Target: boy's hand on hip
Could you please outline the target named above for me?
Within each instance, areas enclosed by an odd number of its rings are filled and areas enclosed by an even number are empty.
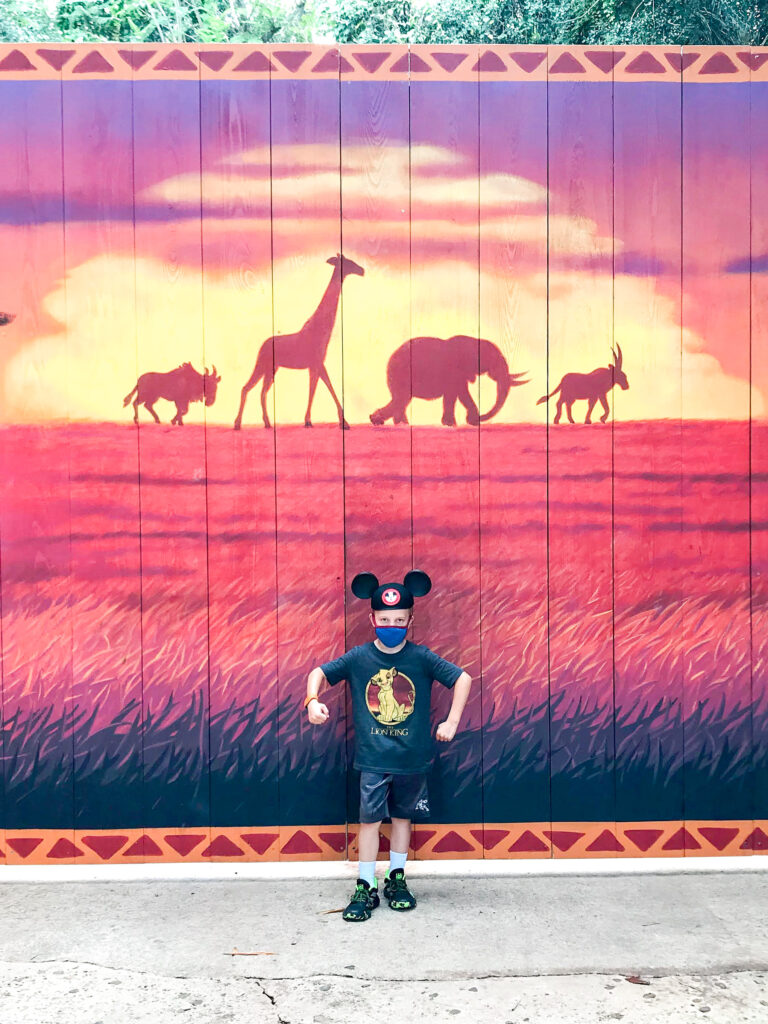
[[[310,723],[314,725],[324,724],[329,718],[329,712],[327,706],[316,699],[310,702],[307,708],[308,715]]]
[[[447,720],[438,725],[436,733],[436,737],[438,741],[448,742],[454,738],[457,729],[457,725]]]

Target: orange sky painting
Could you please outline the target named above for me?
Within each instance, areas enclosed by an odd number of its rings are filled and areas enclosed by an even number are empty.
[[[360,424],[387,399],[386,360],[408,335],[485,336],[503,347],[513,372],[529,372],[530,384],[513,391],[495,422],[546,422],[546,407],[534,404],[546,389],[547,321],[551,332],[550,389],[564,373],[608,364],[611,343],[620,343],[631,386],[611,403],[617,419],[676,418],[685,418],[742,419],[765,415],[768,375],[761,332],[765,254],[749,251],[764,234],[768,209],[750,172],[750,141],[741,130],[750,105],[749,85],[686,86],[681,147],[679,88],[669,85],[626,85],[614,98],[612,121],[601,123],[587,111],[581,125],[533,122],[510,147],[505,112],[515,97],[545,97],[546,83],[464,84],[468,112],[480,102],[479,126],[465,141],[430,138],[427,113],[414,126],[408,147],[408,83],[392,83],[388,103],[399,113],[382,145],[366,133],[372,85],[346,86],[341,107],[317,102],[300,145],[274,118],[295,95],[296,83],[273,82],[273,119],[262,102],[270,83],[222,83],[201,123],[195,105],[197,83],[176,83],[173,101],[193,114],[170,131],[161,116],[138,123],[135,109],[160,109],[167,83],[147,82],[134,107],[122,83],[82,82],[70,98],[65,84],[63,136],[54,83],[36,83],[10,119],[0,180],[0,307],[18,315],[2,335],[3,422],[34,422],[61,418],[130,421],[121,401],[141,371],[170,369],[185,360],[216,365],[223,379],[207,421],[231,423],[261,342],[273,333],[292,333],[313,312],[331,275],[326,260],[340,249],[366,269],[365,277],[347,279],[326,363],[338,392],[343,390],[347,420]],[[307,371],[281,369],[275,387],[277,422],[300,422],[306,402]],[[643,112],[653,90],[668,90],[669,103],[657,103],[656,148],[649,153]],[[611,89],[584,83],[549,85],[552,111],[562,88],[564,111],[580,89]],[[336,421],[332,400],[321,384],[312,413],[315,422]],[[306,82],[307,96],[339,96],[336,82]],[[767,86],[751,86],[752,118],[768,105]],[[440,423],[440,403],[424,403],[417,421]],[[258,389],[250,395],[244,424],[259,424]],[[752,147],[753,167],[767,146],[757,132]],[[213,125],[224,108],[232,122],[217,135]],[[408,254],[417,239],[419,272],[412,274]],[[430,84],[429,103],[441,103],[439,82]],[[192,405],[188,421],[203,421],[202,405]],[[94,131],[103,162],[93,166]],[[493,401],[484,382],[481,405]]]

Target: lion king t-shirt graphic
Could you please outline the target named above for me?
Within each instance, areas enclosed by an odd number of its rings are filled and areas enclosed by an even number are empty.
[[[321,669],[332,686],[346,678],[349,684],[353,707],[355,738],[354,768],[361,770],[405,774],[427,771],[432,758],[433,746],[431,731],[431,687],[434,680],[451,689],[462,671],[458,666],[440,657],[425,646],[409,642],[397,653],[383,653],[371,642],[357,646],[335,660],[322,664]]]

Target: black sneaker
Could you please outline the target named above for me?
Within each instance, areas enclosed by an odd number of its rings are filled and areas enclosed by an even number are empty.
[[[377,884],[372,887],[363,879],[357,879],[356,889],[350,902],[343,912],[343,919],[347,921],[363,921],[369,919],[373,910],[378,907],[380,902]]]
[[[417,903],[416,899],[408,888],[403,868],[399,868],[386,875],[384,887],[384,896],[388,899],[390,908],[401,911],[410,910],[416,907]]]

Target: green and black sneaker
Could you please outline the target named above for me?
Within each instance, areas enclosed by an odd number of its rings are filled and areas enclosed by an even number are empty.
[[[417,903],[416,899],[408,888],[403,868],[398,868],[393,870],[391,874],[387,873],[383,890],[384,896],[388,899],[390,908],[401,911],[410,910],[416,907]]]
[[[363,921],[369,919],[373,910],[378,907],[380,902],[377,882],[372,888],[364,879],[357,879],[355,892],[352,897],[350,902],[343,912],[343,919],[347,921]]]

